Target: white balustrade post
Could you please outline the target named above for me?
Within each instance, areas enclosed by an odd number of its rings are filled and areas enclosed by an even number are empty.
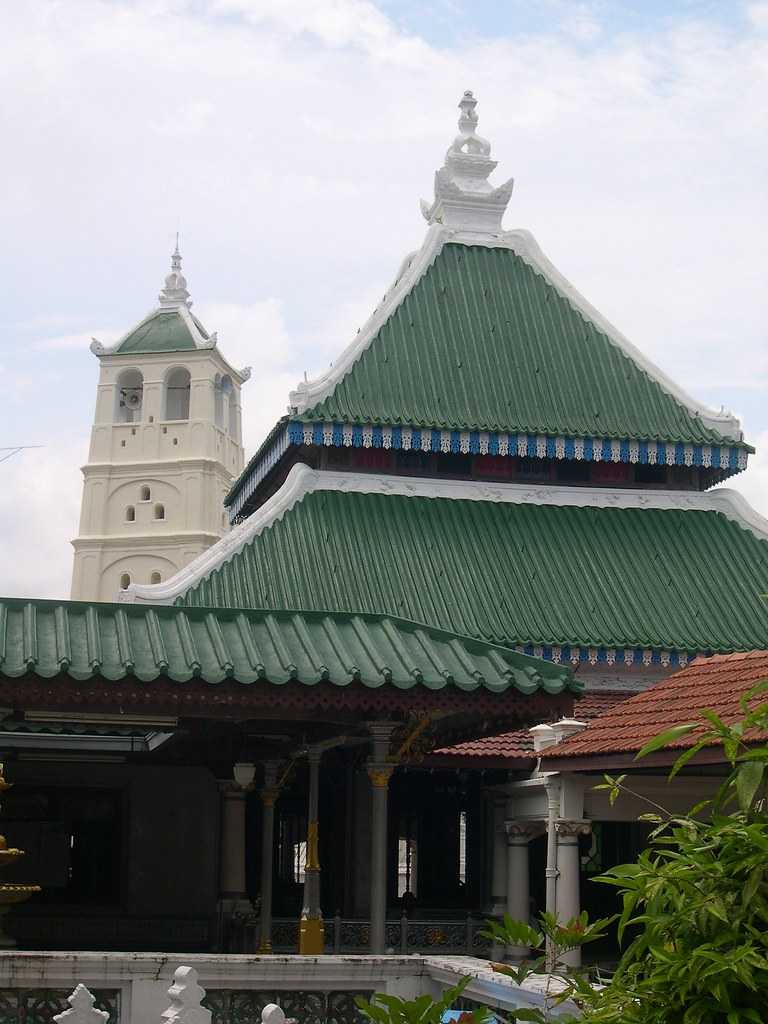
[[[205,996],[205,991],[198,983],[198,973],[194,968],[187,966],[180,966],[175,970],[173,983],[167,992],[171,1000],[170,1005],[161,1016],[163,1024],[211,1024],[211,1011],[201,1005],[201,1001]]]
[[[271,1002],[263,1007],[261,1014],[261,1020],[262,1024],[286,1024],[286,1017],[284,1012],[280,1006]]]
[[[108,1012],[95,1008],[95,998],[85,985],[78,984],[67,1000],[71,1008],[53,1016],[53,1020],[58,1024],[106,1024],[109,1017]]]
[[[267,1004],[263,1009],[261,1015],[261,1020],[262,1024],[297,1024],[296,1018],[286,1018],[285,1013],[279,1005],[275,1004]]]

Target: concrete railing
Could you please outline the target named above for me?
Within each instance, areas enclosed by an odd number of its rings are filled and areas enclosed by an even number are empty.
[[[184,966],[159,954],[7,952],[0,961],[0,1000],[5,1024],[47,1024],[51,1006],[60,1006],[63,1012],[56,1015],[57,1024],[243,1024],[261,1019],[264,1024],[284,1024],[283,1016],[296,1019],[299,1024],[325,1024],[330,1018],[343,1024],[357,1024],[360,1018],[353,998],[358,995],[369,998],[377,991],[409,999],[426,993],[438,997],[466,974],[472,979],[462,995],[461,1007],[487,1006],[506,1015],[520,1008],[543,1006],[544,995],[519,986],[493,970],[489,962],[466,956],[303,956],[188,955]],[[574,1006],[565,1003],[559,1012],[574,1012]],[[280,1008],[266,1013],[271,1004]]]

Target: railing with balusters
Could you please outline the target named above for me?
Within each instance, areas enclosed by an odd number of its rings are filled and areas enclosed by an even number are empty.
[[[434,919],[410,918],[405,915],[386,922],[386,952],[409,954],[413,953],[487,956],[491,944],[482,933],[486,927],[487,918],[470,915],[464,918]],[[339,914],[324,920],[326,953],[366,953],[369,948],[370,934],[368,921],[343,917]],[[225,936],[225,946],[229,952],[258,952],[260,923],[256,915],[235,915],[228,923]],[[273,920],[272,937],[272,948],[275,953],[294,952],[298,949],[298,923],[295,919],[280,918]]]
[[[64,953],[12,952],[0,957],[0,1023],[7,1024],[109,1024],[292,1024],[362,1024],[355,997],[370,999],[376,991],[408,998],[428,994],[437,998],[463,976],[469,976],[469,984],[457,1009],[486,1006],[508,1017],[518,1009],[541,1005],[543,997],[514,983],[511,978],[498,974],[489,962],[465,955],[328,955],[316,957],[190,954],[187,965],[175,968],[172,985],[168,989],[171,967],[165,954],[68,952]],[[203,990],[198,980],[198,967],[207,987]]]

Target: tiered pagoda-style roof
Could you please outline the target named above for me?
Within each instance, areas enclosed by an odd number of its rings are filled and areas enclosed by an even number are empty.
[[[629,665],[681,665],[698,652],[752,648],[768,639],[764,594],[768,577],[768,526],[735,491],[721,490],[705,493],[542,487],[314,471],[301,464],[293,468],[284,486],[252,516],[170,581],[155,587],[136,586],[128,593],[142,601],[174,601],[192,607],[338,608],[347,611],[383,612],[429,623],[554,660]]]
[[[705,488],[745,468],[748,452],[738,421],[728,413],[708,410],[670,380],[594,309],[550,263],[528,231],[503,231],[499,220],[511,192],[511,181],[494,192],[486,180],[495,163],[489,156],[490,146],[476,134],[475,99],[467,93],[461,104],[460,132],[436,178],[436,201],[424,211],[431,225],[422,249],[408,257],[383,302],[329,371],[313,381],[302,382],[290,397],[289,412],[258,451],[226,499],[233,517],[248,515],[264,498],[263,480],[279,474],[296,447],[363,449],[472,457],[460,475],[517,478],[520,459],[539,460],[539,473],[548,461],[577,463],[576,480]],[[641,467],[640,474],[610,472],[614,466]],[[673,478],[666,468],[682,470]]]
[[[285,745],[288,736],[322,735],[323,728],[358,730],[370,714],[428,715],[436,734],[450,739],[486,732],[489,720],[512,724],[572,711],[573,697],[583,689],[568,666],[550,664],[503,647],[392,616],[337,612],[208,609],[0,599],[0,702],[12,712],[9,728],[17,732],[42,711],[46,722],[90,720],[102,713],[115,714],[115,725],[136,715],[170,715],[186,721],[203,718],[230,721],[262,719],[261,740]]]
[[[408,258],[383,303],[329,371],[290,394],[290,413],[275,426],[226,499],[239,526],[174,578],[156,587],[132,586],[124,599],[198,607],[338,610],[405,617],[559,662],[664,667],[685,664],[693,654],[768,646],[768,624],[762,595],[768,590],[768,524],[735,493],[706,488],[745,467],[749,448],[731,414],[708,410],[684,393],[601,316],[552,266],[526,231],[502,231],[501,220],[513,183],[494,189],[486,179],[495,166],[488,143],[478,135],[474,98],[467,92],[461,102],[460,131],[435,179],[435,201],[423,208],[430,225],[423,248]]]

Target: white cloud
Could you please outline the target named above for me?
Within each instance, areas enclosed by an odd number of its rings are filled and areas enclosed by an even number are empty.
[[[78,351],[87,350],[94,338],[107,345],[116,340],[123,333],[113,328],[101,328],[85,333],[81,332],[69,334],[57,335],[46,337],[32,343],[32,347],[38,351]]]
[[[0,436],[22,441],[56,437],[73,446],[90,426],[97,362],[86,351],[91,333],[108,341],[138,321],[155,302],[173,233],[179,225],[194,308],[234,365],[253,364],[253,377],[244,390],[246,441],[251,452],[287,404],[287,394],[306,370],[313,376],[339,354],[375,305],[406,252],[419,244],[424,230],[416,210],[455,131],[456,102],[465,87],[479,95],[480,131],[492,140],[499,179],[517,178],[506,224],[530,228],[554,262],[594,304],[682,385],[732,405],[767,379],[763,276],[768,257],[763,110],[768,102],[768,39],[747,29],[741,34],[699,20],[613,38],[599,22],[600,4],[554,4],[573,18],[554,17],[552,32],[491,40],[464,39],[459,50],[440,49],[402,31],[370,0],[73,0],[39,3],[8,5],[0,47],[0,90],[14,99],[0,108],[0,134],[14,159],[5,163],[0,274],[5,293],[0,329],[5,395]],[[6,552],[35,548],[51,507],[51,493],[5,474],[0,507],[0,533],[15,539]],[[82,484],[74,456],[68,466],[57,455],[56,467],[23,460],[56,475],[58,500],[77,508]],[[69,578],[69,526],[57,562],[49,545],[34,586],[46,594],[45,565],[53,579]],[[759,462],[737,484],[750,482],[757,505],[768,510],[768,479]],[[745,7],[754,29],[764,28],[764,3]],[[118,324],[114,331],[90,329],[89,324]]]
[[[764,31],[768,30],[768,3],[763,2],[746,4],[747,16],[754,27],[760,31]]]
[[[20,452],[0,465],[0,592],[3,596],[69,598],[73,552],[70,543],[77,533],[80,499],[80,467],[87,456],[87,438],[62,439],[57,445]]]
[[[740,491],[755,508],[768,519],[768,429],[749,439],[756,449],[756,453],[750,456],[747,470],[724,482],[724,486]]]

